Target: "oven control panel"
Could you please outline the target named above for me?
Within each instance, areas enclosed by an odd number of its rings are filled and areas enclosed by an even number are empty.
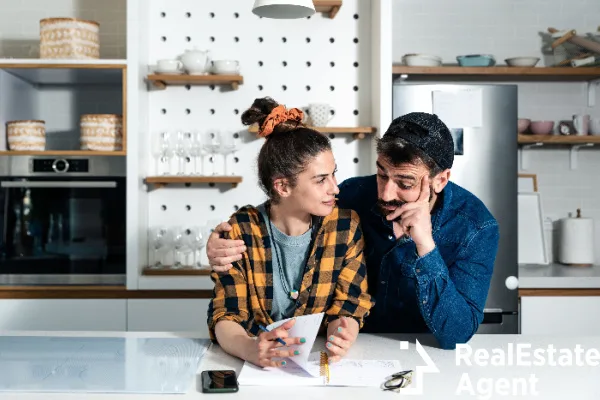
[[[89,172],[89,160],[85,159],[33,159],[32,172],[47,173],[55,172],[56,173],[84,173]]]

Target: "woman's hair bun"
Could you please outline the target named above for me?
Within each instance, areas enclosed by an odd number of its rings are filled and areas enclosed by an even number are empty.
[[[268,117],[270,116],[274,109],[281,105],[270,97],[256,98],[251,107],[242,113],[241,120],[244,125],[248,126],[257,124],[259,128],[262,127]],[[297,117],[294,119],[282,120],[276,123],[273,128],[272,133],[280,133],[292,131],[305,126],[299,121]],[[268,136],[272,132],[270,132],[264,136]]]

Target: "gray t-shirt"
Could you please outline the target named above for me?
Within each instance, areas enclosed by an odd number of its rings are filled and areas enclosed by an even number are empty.
[[[282,232],[273,224],[269,224],[269,219],[266,210],[265,205],[261,204],[258,208],[266,221],[268,231],[271,237],[272,249],[273,275],[273,299],[271,317],[275,322],[283,319],[292,317],[296,308],[295,304],[296,300],[292,299],[289,293],[285,289],[281,279],[285,280],[287,288],[291,291],[295,290],[299,291],[303,275],[307,261],[309,255],[312,229],[299,236],[289,236]]]

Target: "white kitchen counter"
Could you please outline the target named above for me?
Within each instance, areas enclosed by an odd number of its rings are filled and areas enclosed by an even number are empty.
[[[414,376],[411,388],[416,388],[420,381],[424,385],[424,394],[419,399],[444,399],[455,398],[482,399],[506,397],[535,398],[547,400],[571,398],[581,400],[600,398],[600,380],[598,376],[600,367],[576,366],[576,357],[570,367],[550,366],[548,357],[546,366],[496,366],[484,364],[469,366],[464,363],[457,366],[456,356],[461,352],[437,349],[429,336],[417,337],[440,372]],[[551,345],[557,352],[568,351],[575,356],[577,352],[576,344],[582,347],[582,360],[594,350],[597,356],[594,360],[600,361],[600,337],[588,338],[510,335],[476,335],[469,344],[473,355],[470,359],[473,364],[487,354],[492,357],[504,350],[509,363],[511,353],[516,363],[516,351],[509,351],[510,347],[516,348],[518,344],[531,346],[528,350],[532,355],[535,351],[548,350]],[[367,399],[394,399],[403,394],[385,392],[374,388],[298,387],[280,389],[271,387],[241,387],[239,393],[215,395],[219,398],[260,399],[279,397],[283,399]],[[412,369],[426,364],[415,349],[414,337],[394,335],[373,335],[361,334],[348,357],[367,359],[399,359],[403,369]],[[243,363],[223,353],[219,347],[212,346],[203,359],[195,382],[191,382],[190,391],[184,395],[163,395],[159,398],[184,400],[202,398],[199,372],[205,369],[234,369],[239,372]],[[147,399],[156,397],[148,395],[125,395],[75,394],[57,393],[53,394],[1,393],[1,399],[43,400],[84,399],[88,400],[109,399]],[[25,332],[1,332],[5,335],[25,335],[135,337],[195,337],[191,335],[160,333],[116,333],[78,332],[74,333],[44,332],[31,333]],[[502,391],[497,395],[486,395],[486,390],[494,385]],[[410,340],[409,348],[401,351],[400,340]],[[456,393],[460,387],[466,388],[471,384],[473,393],[465,389],[459,397]],[[517,395],[511,397],[512,389],[518,390]],[[323,346],[323,341],[319,340],[315,346]],[[527,390],[526,396],[520,396],[523,390]],[[554,355],[554,361],[558,360],[558,355]]]
[[[600,265],[588,267],[575,267],[558,264],[540,265],[531,265],[527,264],[519,266],[519,288],[524,289],[581,289],[600,288]]]

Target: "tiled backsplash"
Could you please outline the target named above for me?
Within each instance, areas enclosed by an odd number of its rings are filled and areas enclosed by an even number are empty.
[[[403,55],[409,53],[429,53],[443,57],[445,63],[455,63],[457,54],[493,54],[498,62],[503,64],[505,58],[519,56],[537,56],[542,58],[541,65],[552,65],[552,53],[544,49],[544,41],[548,34],[548,27],[559,29],[575,29],[582,34],[596,32],[600,24],[600,1],[584,0],[492,0],[488,1],[464,0],[393,0],[394,23],[393,58],[395,63],[400,63]],[[576,213],[576,209],[580,207],[584,216],[595,218],[596,263],[600,265],[600,186],[597,174],[600,169],[600,145],[590,149],[580,149],[577,170],[570,170],[568,148],[544,148],[527,150],[529,166],[526,173],[537,174],[539,190],[542,196],[542,206],[546,216],[554,221]],[[600,117],[600,95],[596,96],[596,107],[590,108],[587,104],[587,92],[584,83],[519,83],[519,116],[536,120],[547,119],[557,121],[569,119],[572,115],[583,113]]]
[[[100,25],[100,58],[124,59],[126,55],[126,0],[22,0],[18,1],[0,0],[0,53],[0,57],[25,58],[38,58],[39,40],[39,19],[54,17],[72,17],[97,21]]]

